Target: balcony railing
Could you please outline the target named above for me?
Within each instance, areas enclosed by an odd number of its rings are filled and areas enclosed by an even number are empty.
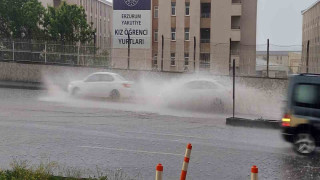
[[[201,18],[210,18],[210,13],[201,13]]]
[[[232,0],[232,3],[235,4],[241,4],[241,0]]]
[[[240,29],[240,26],[231,26],[231,29]]]
[[[239,56],[240,54],[240,50],[231,50],[231,55],[235,56]]]
[[[210,43],[210,39],[200,39],[200,43]]]

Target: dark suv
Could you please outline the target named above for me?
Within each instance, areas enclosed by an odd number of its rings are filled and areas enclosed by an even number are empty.
[[[295,75],[290,77],[287,100],[287,105],[285,111],[284,117],[282,119],[283,136],[286,141],[293,143],[295,151],[301,154],[307,155],[312,153],[315,151],[316,147],[320,145],[320,79],[320,74],[301,74],[299,75]]]

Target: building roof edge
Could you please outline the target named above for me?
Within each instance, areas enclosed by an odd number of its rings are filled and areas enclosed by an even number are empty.
[[[97,0],[99,1],[106,4],[107,5],[111,6],[112,8],[113,4],[114,3],[112,3],[107,0]]]
[[[320,3],[320,0],[318,0],[306,9],[301,11],[302,16],[305,12],[306,12],[310,10],[312,8],[319,3]]]

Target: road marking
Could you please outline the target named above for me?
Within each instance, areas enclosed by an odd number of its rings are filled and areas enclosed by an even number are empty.
[[[109,150],[120,151],[133,152],[140,153],[155,154],[168,155],[179,156],[183,156],[185,155],[179,154],[170,153],[160,152],[145,151],[139,150],[132,150],[128,149],[114,148],[103,147],[87,146],[78,146],[81,148],[99,149],[104,149]]]
[[[209,140],[211,139],[205,138],[194,136],[183,135],[175,134],[171,134],[161,133],[157,133],[141,132],[125,131],[118,131],[121,132],[128,133],[143,134],[155,135],[164,136],[172,136],[179,137],[188,138],[192,138],[205,140]]]

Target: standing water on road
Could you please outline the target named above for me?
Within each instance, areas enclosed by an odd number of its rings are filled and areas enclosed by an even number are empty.
[[[93,107],[130,111],[135,111],[156,113],[168,115],[183,116],[204,116],[208,117],[219,114],[229,116],[232,114],[232,82],[230,78],[222,77],[206,76],[190,75],[177,78],[155,78],[143,77],[137,80],[133,86],[135,94],[132,98],[122,100],[115,102],[111,101],[106,98],[79,98],[73,97],[67,92],[66,87],[70,81],[83,79],[86,76],[65,75],[60,77],[54,76],[54,78],[44,77],[48,92],[47,96],[39,97],[43,101],[50,101],[62,103],[72,106]],[[251,86],[248,86],[243,83],[236,83],[236,116],[243,117],[261,118],[270,119],[279,119],[281,114],[284,89],[280,87],[272,90],[259,89]]]

